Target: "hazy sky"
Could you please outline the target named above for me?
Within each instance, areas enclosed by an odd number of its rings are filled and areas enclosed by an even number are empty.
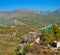
[[[60,8],[60,0],[0,0],[0,10],[5,10],[5,11],[18,9],[19,8],[27,8],[37,10],[57,10],[55,9]]]

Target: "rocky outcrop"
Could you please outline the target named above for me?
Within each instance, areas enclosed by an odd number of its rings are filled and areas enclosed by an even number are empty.
[[[40,34],[35,32],[31,32],[28,34],[23,35],[21,39],[21,43],[25,43],[23,42],[28,43],[26,42],[30,43],[36,41],[34,42],[38,42],[40,37]]]

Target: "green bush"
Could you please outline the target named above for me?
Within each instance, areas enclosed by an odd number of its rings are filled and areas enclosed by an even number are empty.
[[[28,44],[26,44],[23,49],[23,54],[25,54],[29,52],[30,50],[30,45]]]

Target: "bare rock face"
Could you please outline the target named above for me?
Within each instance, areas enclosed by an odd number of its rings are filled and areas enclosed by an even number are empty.
[[[34,42],[34,41],[38,42],[40,36],[41,35],[35,32],[31,32],[28,34],[23,35],[21,39],[21,44],[23,42],[27,43],[28,42]]]

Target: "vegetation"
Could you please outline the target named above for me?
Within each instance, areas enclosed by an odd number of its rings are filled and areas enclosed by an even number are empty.
[[[23,49],[23,54],[27,54],[30,50],[30,48],[31,48],[29,44],[26,44]]]
[[[42,42],[46,45],[54,41],[56,41],[60,40],[60,31],[59,26],[58,28],[56,24],[53,24],[52,28],[49,29],[51,30],[46,31],[48,30],[43,30],[40,38],[41,39],[41,43]]]
[[[22,25],[18,25],[20,26],[16,26],[13,28],[10,27],[12,26],[0,26],[0,55],[17,55],[16,50],[18,45],[20,41],[21,36],[25,34],[30,32],[30,28],[24,25],[25,26]],[[17,30],[17,31],[16,32],[16,30]]]
[[[49,43],[52,43],[54,41],[60,41],[60,13],[53,11],[55,12],[43,11],[39,12],[31,10],[20,10],[18,11],[19,10],[12,12],[6,12],[8,13],[4,12],[6,13],[2,12],[0,14],[1,14],[0,21],[0,55],[19,55],[17,54],[21,52],[18,51],[22,50],[20,49],[21,48],[22,48],[23,52],[21,53],[23,54],[27,54],[30,55],[28,54],[32,55],[30,54],[35,55],[54,55],[55,54],[56,55],[56,51],[55,53],[56,50],[52,51],[52,50],[49,46],[48,48]],[[26,34],[28,34],[27,37],[28,35],[28,39],[30,39],[30,41],[26,43],[23,43],[23,44],[20,42],[23,35],[26,39]],[[50,29],[44,30],[39,30],[39,29],[44,27],[49,24],[53,24],[51,28],[49,28],[50,26],[47,27]],[[34,40],[33,38],[38,35],[40,38],[40,43],[37,43],[35,42],[36,38]],[[22,45],[22,47],[20,46],[20,48],[19,49],[17,49],[17,47],[19,44]],[[58,55],[60,55],[60,51],[58,48]],[[37,35],[32,34],[35,32],[36,32],[36,33]],[[52,23],[56,22],[57,24],[57,25]],[[40,35],[37,34],[38,32]],[[33,33],[30,33],[31,32]]]
[[[7,11],[3,12],[5,11],[2,12],[1,10],[0,15],[1,13],[0,18],[0,24],[2,25],[6,24],[4,25],[9,25],[9,26],[14,25],[14,23],[17,19],[17,22],[19,22],[27,25],[34,28],[39,28],[49,24],[52,23],[56,22],[60,27],[60,12],[57,11],[60,11],[60,9],[57,9],[55,13],[55,11],[39,11],[27,9],[18,9],[10,12],[5,12]]]

